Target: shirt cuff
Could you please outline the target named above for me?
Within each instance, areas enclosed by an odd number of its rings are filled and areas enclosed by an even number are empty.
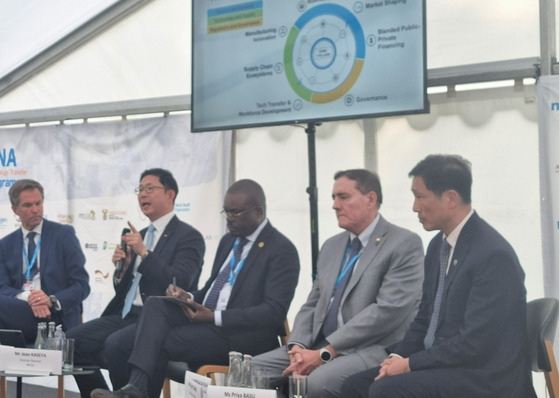
[[[16,295],[16,298],[20,299],[24,301],[28,301],[28,299],[30,295],[30,290],[25,290],[20,293]]]
[[[222,324],[222,311],[215,311],[214,313],[214,317],[215,325],[220,327],[224,326]]]

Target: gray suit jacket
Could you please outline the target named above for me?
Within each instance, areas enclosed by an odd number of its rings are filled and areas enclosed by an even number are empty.
[[[389,223],[381,215],[378,223],[356,266],[342,298],[341,309],[343,324],[326,339],[342,355],[358,351],[361,358],[370,366],[376,366],[387,355],[384,347],[400,340],[416,315],[421,297],[421,292],[424,273],[422,243],[418,235]],[[326,315],[349,239],[349,232],[343,232],[327,240],[322,247],[318,260],[317,275],[307,301],[296,316],[289,344],[299,344],[310,349],[320,338],[320,332]]]

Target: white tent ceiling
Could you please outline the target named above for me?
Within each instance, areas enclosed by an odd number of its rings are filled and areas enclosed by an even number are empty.
[[[110,26],[63,58],[7,93],[0,97],[0,112],[162,97],[190,94],[190,0],[152,0],[134,12],[132,16]],[[429,69],[532,57],[539,57],[539,4],[537,0],[497,0],[490,2],[479,0],[428,0],[427,5],[427,60]],[[99,0],[84,2],[71,0],[14,2],[9,0],[0,0],[0,12],[6,22],[0,26],[0,53],[5,54],[0,59],[0,80],[4,72],[17,65],[42,45],[52,43],[87,19],[86,15],[97,16],[103,8],[115,4],[121,7],[118,12],[126,13],[135,6],[147,2],[138,0]]]

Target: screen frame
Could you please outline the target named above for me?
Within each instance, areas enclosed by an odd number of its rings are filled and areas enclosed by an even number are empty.
[[[430,113],[430,106],[427,91],[428,72],[427,69],[427,53],[426,0],[421,0],[422,18],[422,64],[423,69],[422,74],[423,96],[422,107],[406,110],[399,110],[384,112],[375,112],[345,115],[341,111],[339,115],[327,117],[317,117],[297,119],[298,118],[287,118],[283,120],[276,121],[232,124],[223,124],[207,127],[198,127],[195,125],[196,115],[196,96],[197,98],[195,79],[196,68],[195,61],[196,32],[195,21],[195,1],[191,1],[191,38],[192,42],[191,55],[191,77],[192,81],[191,106],[191,132],[194,133],[244,129],[276,126],[310,124],[317,124],[327,122],[361,119],[384,117],[409,115]],[[334,0],[327,2],[337,4]]]

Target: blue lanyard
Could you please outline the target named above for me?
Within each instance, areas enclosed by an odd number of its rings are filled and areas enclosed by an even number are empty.
[[[345,276],[352,268],[361,255],[362,253],[360,252],[350,259],[345,266],[342,271],[339,275],[336,282],[334,290],[336,290],[341,282],[344,278]],[[351,246],[348,246],[345,253],[343,261],[343,264],[345,264],[349,255],[351,250]]]
[[[31,280],[30,279],[31,270],[36,263],[37,258],[39,249],[41,244],[42,235],[39,235],[39,239],[35,249],[33,255],[31,262],[29,262],[28,252],[25,244],[25,240],[23,240],[23,250],[25,261],[27,266],[26,277],[27,280]]]
[[[234,268],[235,260],[235,253],[240,241],[239,239],[236,239],[233,247],[233,251],[232,256],[230,260],[230,273],[229,282],[231,286],[233,286],[235,282],[236,278],[238,274],[241,270],[244,264],[245,260],[246,259],[243,259],[238,263],[236,268]]]

